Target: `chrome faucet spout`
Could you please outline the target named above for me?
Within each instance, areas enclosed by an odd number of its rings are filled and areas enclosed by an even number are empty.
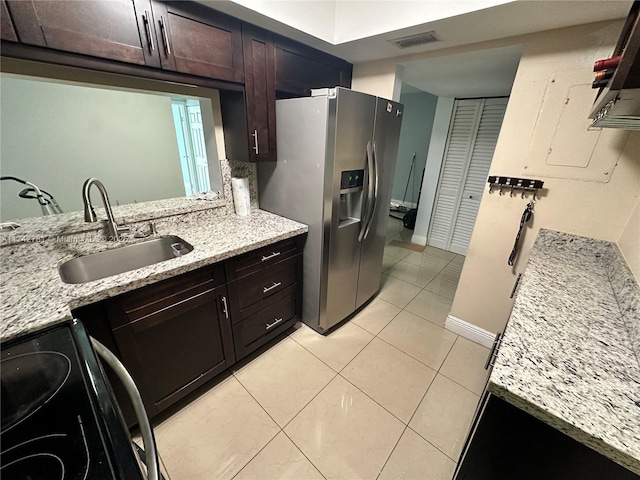
[[[95,178],[89,178],[83,183],[82,192],[84,208],[84,216],[85,222],[94,222],[98,220],[90,198],[90,191],[93,184],[98,189],[101,195],[107,216],[106,224],[106,228],[109,240],[117,240],[120,236],[120,234],[129,231],[129,227],[122,225],[118,225],[115,220],[107,192],[102,182]]]

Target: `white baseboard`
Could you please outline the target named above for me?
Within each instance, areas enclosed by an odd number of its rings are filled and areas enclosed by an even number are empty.
[[[427,242],[427,238],[426,236],[418,235],[414,233],[411,238],[411,243],[418,245],[422,245],[426,246]]]
[[[477,326],[460,319],[449,314],[445,323],[445,328],[470,340],[488,348],[492,347],[496,334],[485,330]]]

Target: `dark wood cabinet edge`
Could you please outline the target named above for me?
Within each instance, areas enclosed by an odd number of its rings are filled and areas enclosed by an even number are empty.
[[[131,65],[99,58],[48,49],[34,46],[19,44],[2,40],[0,48],[0,55],[25,60],[93,70],[107,73],[125,75],[175,83],[229,91],[244,92],[244,88],[241,84],[195,76],[166,70],[155,69],[151,67]]]
[[[274,43],[275,47],[301,56],[313,58],[315,61],[341,69],[343,68],[351,72],[353,67],[351,63],[343,59],[317,49],[280,35],[274,34]]]

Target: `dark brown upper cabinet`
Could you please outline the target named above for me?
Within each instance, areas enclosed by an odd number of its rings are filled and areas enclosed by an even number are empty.
[[[133,64],[159,66],[159,60],[157,56],[155,36],[152,23],[151,6],[148,0],[55,1],[8,0],[7,4],[16,28],[17,36],[22,43],[129,63]]]
[[[276,89],[279,96],[308,96],[313,88],[329,88],[339,86],[351,88],[352,65],[346,61],[283,37],[277,36],[275,40],[275,67]]]
[[[241,24],[239,20],[212,10],[201,5],[189,2],[153,2],[153,8],[156,30],[159,40],[160,57],[163,68],[185,73],[221,80],[240,83],[244,82],[244,75]]]
[[[243,24],[243,48],[245,79],[245,92],[231,91],[220,91],[220,101],[227,159],[240,161],[259,162],[276,160],[275,87],[274,54],[274,43],[271,33],[249,24]]]
[[[0,4],[0,38],[4,40],[16,42],[18,41],[17,35],[7,8],[5,0],[2,0]]]
[[[275,108],[275,85],[274,52],[273,38],[271,33],[246,24],[243,28],[243,40],[245,79],[245,88],[250,157],[250,161],[276,161]]]

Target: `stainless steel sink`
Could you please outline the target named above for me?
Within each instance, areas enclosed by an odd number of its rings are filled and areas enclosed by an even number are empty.
[[[71,284],[78,284],[100,279],[151,265],[184,255],[192,251],[193,247],[178,236],[164,236],[146,241],[72,259],[60,265],[58,269],[63,282]]]

